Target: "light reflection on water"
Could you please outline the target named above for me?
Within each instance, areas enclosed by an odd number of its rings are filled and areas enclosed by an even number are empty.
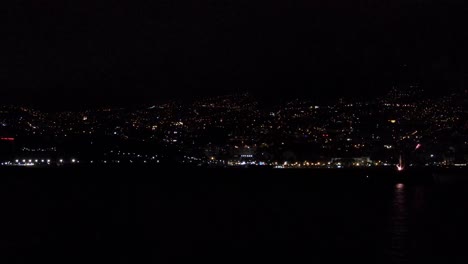
[[[393,197],[390,215],[390,224],[389,231],[391,235],[391,245],[390,249],[391,261],[393,263],[402,263],[408,261],[408,255],[409,225],[408,214],[407,191],[403,183],[397,183],[394,188]]]

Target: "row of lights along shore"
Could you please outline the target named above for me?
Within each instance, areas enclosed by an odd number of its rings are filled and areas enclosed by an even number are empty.
[[[27,164],[25,163],[34,164],[46,164],[44,163],[50,164],[51,162],[51,160],[50,159],[44,160],[46,159],[34,159],[36,160],[30,159],[25,159],[19,160],[21,159],[16,159],[15,162],[17,164]],[[75,159],[71,159],[70,162],[73,163],[79,163],[79,161]],[[63,159],[59,159],[58,161],[59,163],[63,163],[66,161]]]

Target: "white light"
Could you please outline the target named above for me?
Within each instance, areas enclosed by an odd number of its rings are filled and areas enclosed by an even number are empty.
[[[16,163],[19,163],[19,160],[15,160]]]
[[[63,163],[63,159],[60,159],[59,162],[62,163]]]
[[[48,159],[47,162],[50,163],[50,159]]]
[[[74,159],[71,160],[73,164],[74,163],[77,161]]]

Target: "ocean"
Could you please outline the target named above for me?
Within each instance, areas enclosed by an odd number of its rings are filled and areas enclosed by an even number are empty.
[[[365,263],[408,263],[412,262],[467,263],[468,257],[465,248],[468,237],[468,184],[466,170],[438,171],[425,170],[408,172],[403,175],[387,170],[305,170],[166,168],[82,168],[45,169],[25,168],[0,169],[0,257],[3,263],[35,263],[39,262],[82,263],[94,262],[117,263],[166,263],[170,262],[231,263],[257,262],[320,263],[350,262]],[[441,181],[446,175],[450,175],[447,181]]]

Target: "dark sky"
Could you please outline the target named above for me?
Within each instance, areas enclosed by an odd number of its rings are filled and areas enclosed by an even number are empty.
[[[466,82],[468,51],[467,9],[464,1],[388,0],[310,0],[304,1],[264,0],[158,1],[106,1],[36,0],[31,3],[24,1],[14,1],[1,17],[3,46],[0,53],[0,87],[2,94],[0,101],[6,103],[23,103],[52,108],[104,105],[117,105],[159,101],[174,98],[230,93],[238,90],[251,92],[267,101],[302,96],[319,100],[340,96],[376,94],[396,84],[417,83],[427,89],[435,92],[464,86]]]

